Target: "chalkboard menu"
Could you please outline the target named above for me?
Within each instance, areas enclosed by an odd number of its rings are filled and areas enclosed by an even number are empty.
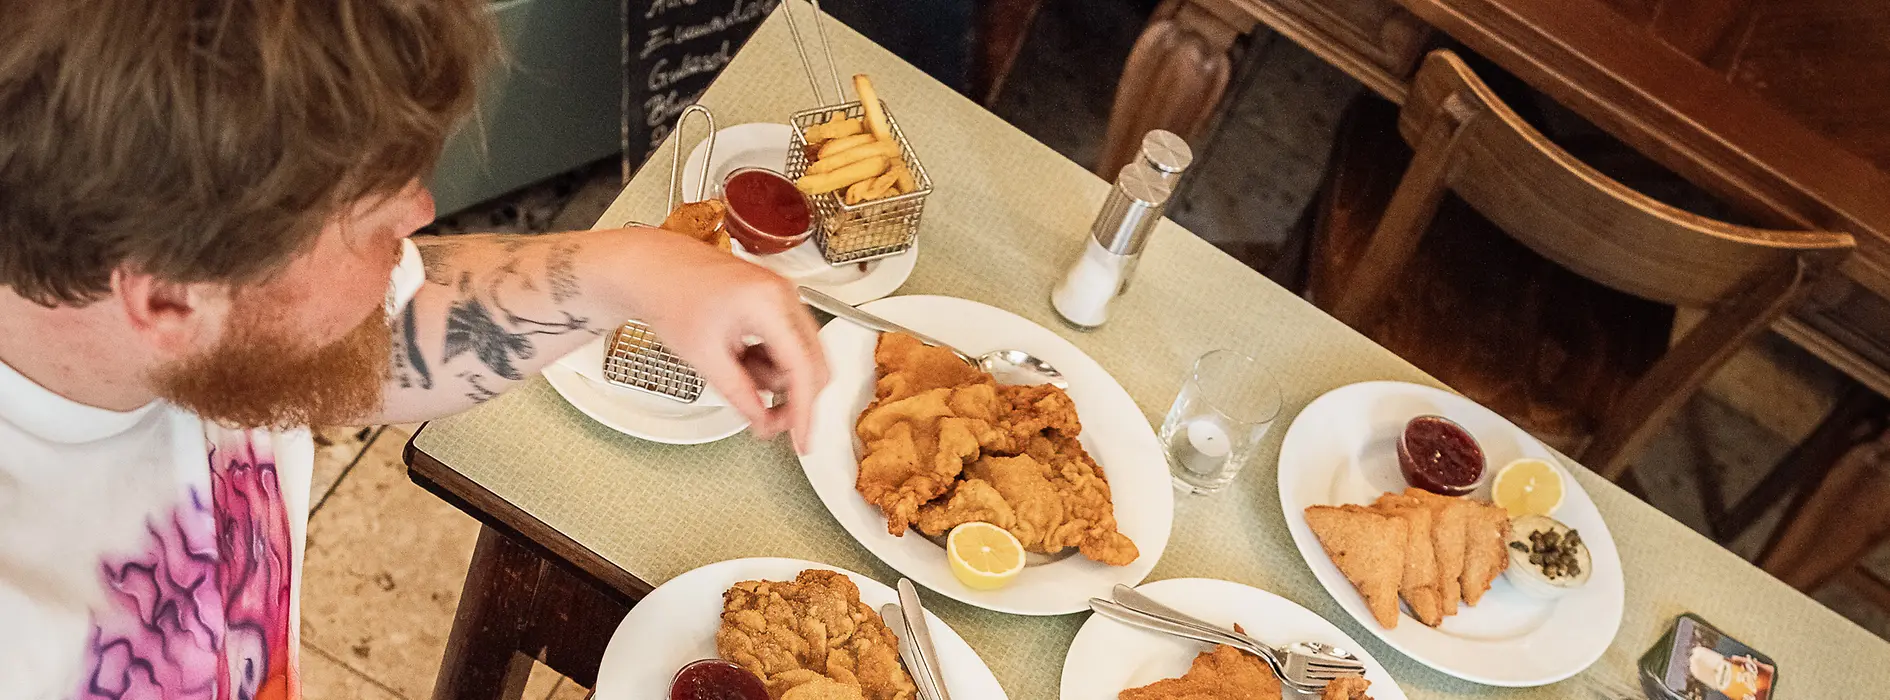
[[[778,0],[624,0],[624,93],[623,154],[626,174],[641,165],[672,130],[676,118],[686,106],[694,103],[777,4]]]

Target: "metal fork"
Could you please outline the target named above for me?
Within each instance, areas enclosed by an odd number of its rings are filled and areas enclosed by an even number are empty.
[[[1322,689],[1333,678],[1364,673],[1364,665],[1348,652],[1339,648],[1312,642],[1301,642],[1282,648],[1275,648],[1244,634],[1221,628],[1167,606],[1125,585],[1118,584],[1113,591],[1115,602],[1136,611],[1162,618],[1206,632],[1218,634],[1240,642],[1236,647],[1264,649],[1267,653],[1258,655],[1269,656],[1283,667],[1281,672],[1285,680],[1293,684],[1312,686]]]
[[[1097,614],[1130,626],[1211,644],[1222,644],[1234,647],[1255,655],[1262,659],[1286,688],[1302,694],[1319,694],[1329,681],[1296,681],[1288,677],[1283,663],[1275,656],[1270,647],[1251,645],[1227,635],[1205,630],[1131,608],[1111,600],[1099,598],[1090,598],[1090,608]]]

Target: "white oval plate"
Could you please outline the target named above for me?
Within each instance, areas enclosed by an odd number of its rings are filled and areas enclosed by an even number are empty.
[[[837,318],[819,333],[831,368],[831,381],[816,402],[811,450],[799,459],[822,502],[850,535],[881,560],[921,585],[972,605],[1000,612],[1029,615],[1060,615],[1086,610],[1089,597],[1106,596],[1115,584],[1135,585],[1145,578],[1164,552],[1172,525],[1174,494],[1158,439],[1134,400],[1101,366],[1064,338],[1015,314],[972,301],[941,296],[899,296],[868,303],[861,308],[954,345],[973,356],[996,349],[1021,349],[1049,362],[1065,375],[1083,427],[1080,441],[1104,471],[1111,488],[1119,530],[1136,543],[1140,556],[1127,567],[1111,567],[1074,554],[1053,562],[1030,566],[1008,587],[990,592],[966,588],[950,573],[943,548],[916,532],[898,538],[888,533],[881,509],[866,502],[855,487],[858,468],[855,422],[872,398],[876,375],[873,354],[878,334]]]
[[[1456,394],[1416,384],[1382,381],[1347,385],[1319,397],[1298,414],[1284,438],[1278,469],[1280,501],[1296,546],[1322,585],[1359,624],[1411,658],[1452,676],[1487,685],[1522,687],[1543,685],[1565,679],[1587,668],[1603,654],[1619,629],[1624,607],[1624,577],[1616,545],[1592,500],[1549,449],[1493,411]],[[1425,414],[1441,415],[1461,425],[1479,442],[1491,466],[1484,483],[1470,498],[1487,501],[1492,472],[1516,458],[1533,457],[1555,465],[1566,485],[1565,501],[1552,516],[1579,530],[1591,550],[1594,572],[1589,584],[1553,602],[1525,596],[1501,576],[1477,606],[1459,605],[1459,615],[1447,617],[1439,629],[1428,628],[1406,614],[1395,630],[1385,630],[1374,621],[1359,594],[1332,563],[1302,517],[1308,505],[1368,504],[1384,492],[1407,488],[1396,461],[1395,442],[1410,418]]]
[[[629,611],[613,635],[600,664],[594,700],[666,700],[673,677],[682,666],[699,659],[716,658],[715,634],[720,626],[724,591],[743,580],[791,580],[805,569],[827,569],[845,574],[859,587],[861,601],[875,610],[887,603],[897,602],[897,591],[864,575],[814,562],[780,558],[748,558],[710,564],[683,574],[655,589]],[[975,651],[943,621],[927,610],[926,620],[937,651],[947,690],[954,698],[1005,699],[1007,694]]]
[[[610,385],[586,375],[578,366],[602,367],[605,337],[601,337],[542,370],[544,377],[566,401],[590,418],[606,426],[634,437],[667,444],[688,445],[714,442],[741,432],[750,423],[741,413],[726,405],[708,406],[685,404],[634,390]]]
[[[1226,628],[1238,622],[1248,635],[1276,647],[1299,641],[1327,643],[1352,652],[1366,665],[1366,679],[1372,682],[1368,693],[1377,700],[1405,700],[1405,696],[1386,670],[1341,629],[1307,609],[1275,594],[1238,583],[1212,579],[1171,579],[1144,584],[1136,590],[1177,610]],[[1131,627],[1093,614],[1075,636],[1062,669],[1061,700],[1116,700],[1121,691],[1186,674],[1197,654],[1210,650],[1210,645]],[[1282,689],[1282,698],[1293,700],[1304,697]]]
[[[835,266],[828,264],[815,245],[805,244],[776,255],[755,256],[742,249],[738,240],[734,249],[738,256],[766,267],[781,275],[853,305],[860,304],[892,294],[909,278],[918,257],[917,245],[899,255],[863,263]],[[728,127],[718,130],[713,162],[706,169],[711,179],[706,194],[713,197],[727,173],[742,167],[759,167],[785,173],[792,126],[773,123],[748,123]],[[703,151],[707,143],[705,139],[693,149],[684,165],[681,189],[685,199],[693,202],[704,175]]]

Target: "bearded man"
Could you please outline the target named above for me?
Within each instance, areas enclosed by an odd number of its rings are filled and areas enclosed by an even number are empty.
[[[484,0],[24,0],[0,8],[0,698],[296,698],[300,574],[313,458],[309,426],[413,422],[451,414],[491,398],[631,316],[648,322],[747,417],[761,438],[786,432],[805,445],[811,401],[827,378],[811,320],[786,280],[684,236],[645,227],[520,237],[469,235],[417,246],[408,236],[435,216],[423,185],[446,136],[468,111],[495,41]],[[754,337],[765,343],[772,371],[744,361]],[[789,398],[769,409],[757,397],[757,382]]]

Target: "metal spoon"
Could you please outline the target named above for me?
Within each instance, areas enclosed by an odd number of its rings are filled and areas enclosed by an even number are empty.
[[[874,331],[904,333],[912,336],[924,344],[949,350],[964,362],[1000,378],[1017,379],[1008,383],[1025,384],[1050,384],[1062,389],[1068,389],[1068,383],[1054,366],[1021,350],[1009,349],[996,350],[974,357],[950,345],[931,337],[855,307],[809,287],[801,286],[799,292],[801,300],[810,306]]]

